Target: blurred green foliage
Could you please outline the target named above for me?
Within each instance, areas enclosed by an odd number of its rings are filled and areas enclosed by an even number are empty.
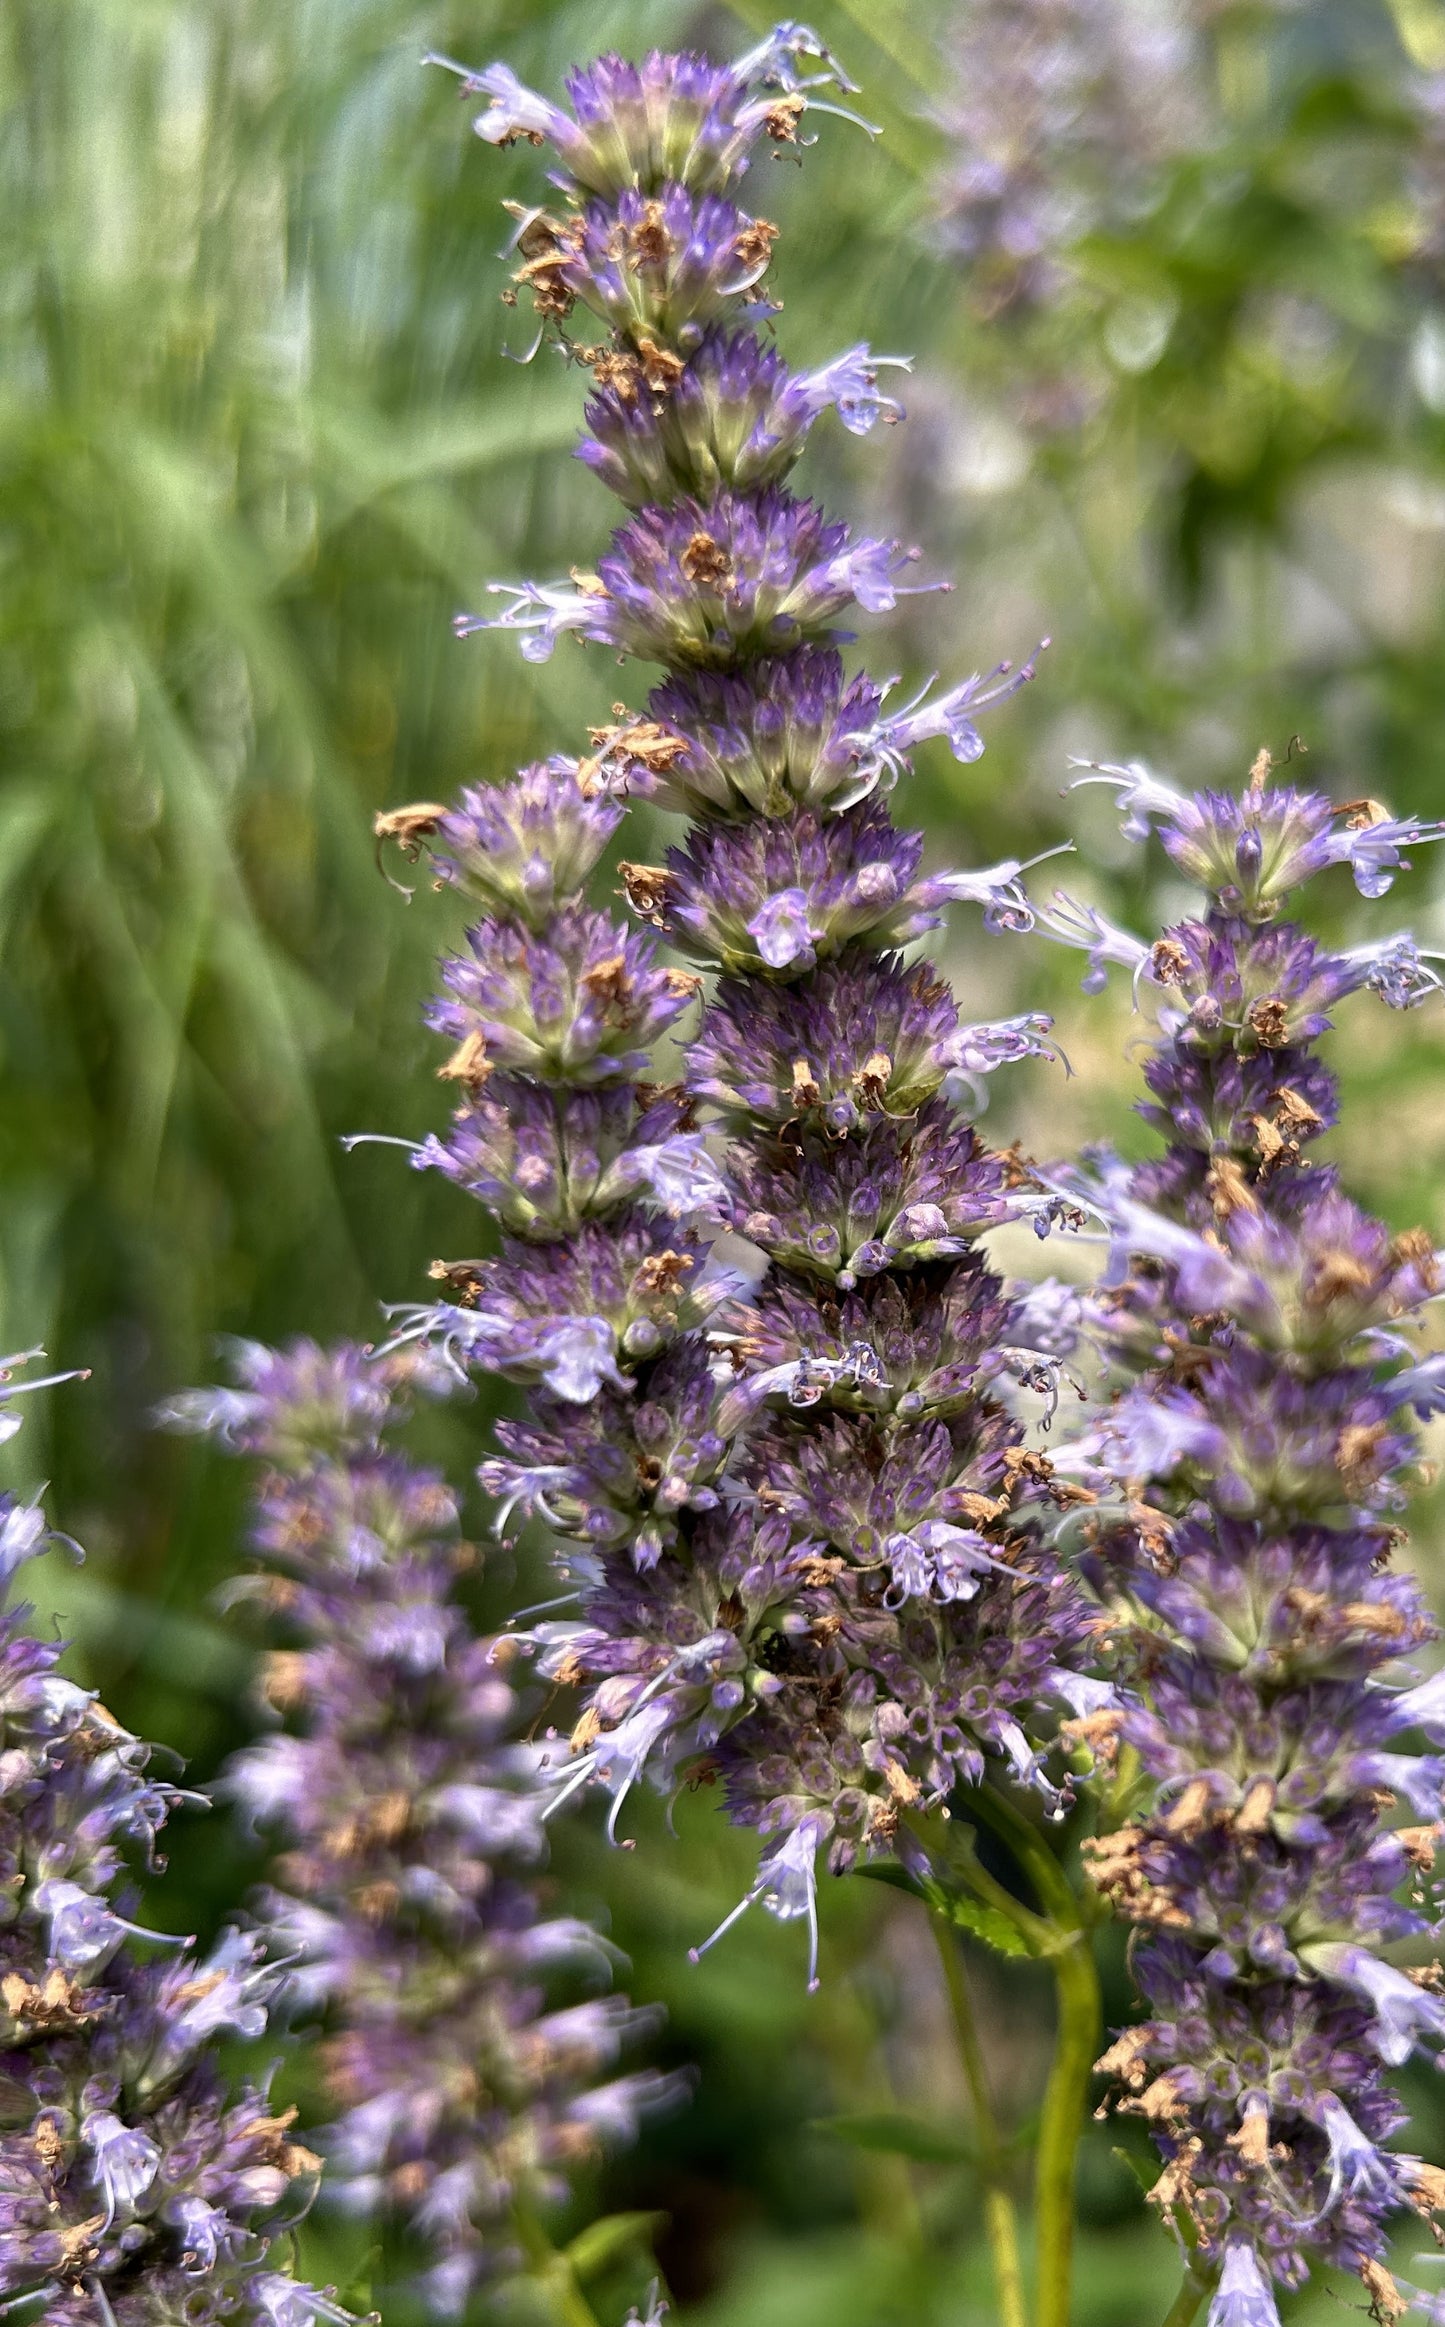
[[[539,674],[501,640],[455,644],[448,619],[492,578],[563,571],[601,546],[610,513],[568,452],[582,388],[553,355],[509,361],[499,203],[536,187],[536,157],[479,148],[449,80],[417,69],[424,47],[509,62],[543,88],[596,48],[698,38],[726,48],[772,13],[634,0],[11,0],[0,19],[0,1077],[0,1338],[92,1372],[38,1410],[8,1462],[91,1547],[90,1566],[53,1574],[49,1595],[123,1719],[182,1748],[204,1779],[247,1725],[248,1647],[212,1613],[211,1593],[240,1555],[234,1468],[147,1430],[154,1399],[211,1373],[215,1335],[370,1332],[379,1301],[415,1296],[430,1257],[476,1241],[473,1210],[385,1147],[342,1154],[343,1132],[420,1136],[446,1109],[419,1014],[456,911],[423,889],[408,905],[377,877],[371,815],[567,746],[638,678],[568,652]],[[1148,928],[1171,899],[1156,863],[1141,871],[1097,793],[1062,804],[1068,753],[1143,754],[1188,779],[1236,781],[1258,744],[1303,736],[1330,787],[1438,814],[1445,771],[1445,282],[1435,238],[1445,179],[1426,96],[1445,59],[1440,0],[1200,8],[1196,34],[1207,140],[1175,158],[1129,217],[1092,225],[1042,306],[990,305],[929,226],[950,147],[943,109],[960,0],[820,0],[812,16],[861,80],[879,141],[830,122],[804,170],[761,162],[749,198],[781,222],[779,340],[807,362],[859,338],[918,357],[907,426],[863,447],[820,432],[808,489],[917,540],[955,594],[922,600],[872,657],[911,681],[1054,643],[1031,690],[995,722],[981,767],[931,761],[906,799],[944,859],[979,862],[1078,836],[1070,883]],[[985,2327],[992,2307],[968,2166],[847,2141],[820,2121],[906,2114],[957,2131],[966,2120],[921,1917],[873,1886],[841,1885],[828,1902],[823,1997],[805,1998],[795,1936],[757,1915],[697,1970],[685,1952],[747,1887],[749,1848],[691,1799],[672,1841],[649,1810],[636,1852],[607,1853],[584,1825],[560,1836],[559,1878],[606,1914],[634,1959],[633,1993],[669,2004],[668,2055],[700,2063],[699,2099],[577,2203],[666,2210],[665,2264],[697,2327]],[[990,1015],[1041,1000],[1056,1007],[1076,1075],[1021,1074],[994,1096],[1001,1130],[1049,1153],[1129,1124],[1127,997],[1080,1003],[1069,961],[958,927],[947,966]],[[1339,1040],[1350,1104],[1335,1148],[1367,1201],[1445,1234],[1440,1010],[1400,1022],[1357,1016]],[[1144,2327],[1168,2306],[1174,2267],[1111,2128],[1092,2131],[1083,2166],[1079,2327]],[[1047,1992],[978,1964],[1001,2116],[1026,2152],[1047,2043]],[[208,1923],[250,1876],[244,1848],[218,1817],[178,1836],[163,1917]],[[1373,923],[1445,940],[1438,876],[1425,862]],[[434,1433],[457,1478],[477,1459],[483,1400]],[[1439,2155],[1445,2119],[1422,2085],[1420,2146]],[[531,1592],[527,1578],[492,1570],[489,1612]]]

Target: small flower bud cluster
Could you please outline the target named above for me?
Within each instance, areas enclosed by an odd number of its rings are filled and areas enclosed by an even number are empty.
[[[609,1990],[609,1950],[588,1924],[540,1912],[536,1871],[545,1854],[538,1750],[518,1740],[518,1703],[495,1644],[475,1636],[453,1590],[473,1555],[457,1535],[457,1504],[443,1481],[384,1443],[414,1394],[445,1391],[446,1369],[410,1350],[379,1361],[350,1346],[324,1350],[303,1341],[280,1353],[249,1344],[237,1352],[238,1387],[183,1397],[168,1412],[172,1426],[213,1431],[231,1450],[263,1458],[253,1542],[263,1564],[249,1587],[290,1638],[264,1665],[263,1693],[288,1726],[239,1755],[228,1785],[245,1813],[284,1845],[265,1907],[279,1947],[300,1963],[299,1995],[324,2013],[323,2075],[336,2117],[324,2139],[331,2163],[328,2185],[349,2208],[400,2230],[425,2258],[419,2276],[431,2316],[459,2317],[480,2280],[519,2267],[516,2215],[562,2193],[569,2170],[633,2131],[640,2111],[668,2098],[668,2082],[653,2072],[609,2076],[622,2046],[648,2019]],[[558,1984],[581,1976],[587,1993],[559,2002]]]
[[[1329,865],[1348,862],[1365,897],[1387,890],[1409,844],[1445,839],[1445,828],[1278,785],[1263,753],[1243,794],[1181,797],[1137,767],[1096,772],[1118,787],[1132,838],[1156,828],[1174,864],[1206,891],[1204,908],[1146,949],[1068,904],[1039,915],[1045,930],[1127,962],[1158,993],[1160,1033],[1147,1062],[1145,1116],[1166,1138],[1165,1154],[1131,1171],[1106,1164],[1092,1196],[1113,1240],[1103,1291],[1102,1336],[1123,1386],[1083,1445],[1087,1481],[1103,1498],[1088,1523],[1085,1567],[1114,1624],[1132,1707],[1114,1718],[1117,1743],[1137,1760],[1136,1815],[1093,1846],[1095,1878],[1137,1933],[1132,1965],[1152,2017],[1122,2033],[1104,2060],[1155,2135],[1165,2163],[1153,2197],[1219,2275],[1210,2327],[1276,2327],[1275,2287],[1296,2288],[1317,2262],[1359,2273],[1382,2319],[1407,2307],[1384,2264],[1387,2221],[1402,2206],[1428,2215],[1445,2200],[1445,2173],[1383,2145],[1404,2121],[1389,2068],[1445,2044],[1445,2008],[1434,1972],[1397,1969],[1386,1950],[1434,1930],[1439,1903],[1427,1880],[1442,1827],[1442,1790],[1445,1738],[1445,1690],[1405,1662],[1437,1637],[1413,1580],[1391,1567],[1397,1513],[1418,1454],[1415,1420],[1441,1409],[1441,1361],[1415,1355],[1409,1331],[1441,1286],[1439,1257],[1422,1231],[1394,1236],[1350,1201],[1312,1146],[1337,1117],[1336,1084],[1314,1049],[1337,1001],[1364,986],[1407,1008],[1441,983],[1408,937],[1334,952],[1282,917],[1291,891]]]
[[[1053,1376],[1015,1337],[1016,1310],[978,1247],[981,1231],[1026,1217],[1045,1231],[1060,1207],[1012,1160],[987,1149],[955,1103],[1001,1064],[1048,1051],[1045,1019],[970,1024],[934,971],[900,956],[955,900],[980,906],[990,927],[1028,928],[1017,864],[927,877],[918,835],[894,829],[882,796],[930,737],[976,759],[978,712],[1029,677],[1006,669],[889,711],[883,687],[844,674],[839,617],[893,607],[911,551],[849,534],[785,482],[813,422],[829,405],[857,433],[897,414],[866,347],[798,375],[748,327],[775,234],[733,201],[760,135],[790,145],[836,65],[795,25],[729,70],[688,55],[601,61],[571,81],[572,115],[521,89],[502,66],[464,78],[493,99],[479,133],[551,140],[566,201],[557,216],[527,213],[518,283],[556,333],[580,306],[612,327],[602,345],[564,344],[594,375],[580,457],[632,510],[592,575],[510,589],[501,615],[460,626],[517,632],[537,659],[563,634],[668,667],[640,717],[620,706],[588,758],[471,801],[424,836],[492,905],[435,1016],[470,1094],[453,1136],[419,1153],[472,1188],[505,1226],[501,1260],[464,1271],[463,1297],[404,1326],[534,1392],[482,1476],[496,1496],[557,1534],[581,1614],[536,1627],[543,1672],[584,1695],[564,1791],[599,1782],[619,1809],[633,1782],[721,1774],[730,1813],[766,1838],[752,1897],[812,1923],[819,1851],[837,1871],[899,1840],[900,1817],[998,1766],[1058,1804],[1044,1761],[1064,1717],[1096,1701],[1069,1667],[1089,1619],[1027,1515],[1051,1474],[1024,1446],[1009,1392]],[[626,936],[562,890],[584,870],[574,826],[610,833],[623,787],[696,820],[663,864],[620,868],[642,935]],[[690,1006],[698,979],[657,965],[659,939],[719,977],[672,1093],[638,1092],[646,1046]]]
[[[60,2327],[311,2327],[348,2318],[330,2298],[296,2281],[284,2260],[284,2236],[310,2208],[321,2162],[292,2137],[293,2111],[276,2112],[261,2091],[230,2086],[214,2058],[219,2037],[261,2037],[278,1976],[264,1966],[260,1941],[233,1929],[202,1956],[192,1942],[139,1927],[124,1870],[132,1853],[145,1863],[179,1794],[149,1771],[150,1748],[122,1729],[93,1696],[62,1675],[63,1644],[35,1635],[30,1608],[10,1597],[18,1571],[55,1541],[38,1506],[0,1497],[0,2083],[0,2314]]]

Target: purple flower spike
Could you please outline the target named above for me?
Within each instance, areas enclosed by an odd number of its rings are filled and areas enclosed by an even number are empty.
[[[1003,680],[1006,664],[987,679],[973,678],[915,717],[908,707],[892,718],[882,715],[886,691],[863,675],[847,683],[837,654],[814,648],[755,664],[723,679],[699,670],[655,689],[649,708],[685,742],[674,764],[647,789],[659,803],[708,819],[759,814],[777,817],[799,802],[843,811],[876,791],[887,793],[908,770],[915,747],[939,734],[947,737],[961,762],[973,762],[985,749],[972,715],[1011,695],[1034,672],[1031,665]]]
[[[795,977],[865,936],[878,949],[905,945],[938,925],[951,902],[979,903],[988,929],[1028,930],[1033,913],[1018,879],[1025,867],[1013,860],[984,870],[917,878],[923,836],[897,832],[880,801],[827,817],[807,810],[746,825],[720,824],[695,831],[687,848],[670,850],[665,868],[622,866],[633,906],[681,950],[730,972]]]
[[[1445,1756],[1404,1750],[1419,1731],[1439,1742],[1438,1687],[1393,1676],[1437,1631],[1411,1578],[1389,1568],[1397,1514],[1419,1454],[1411,1409],[1432,1410],[1432,1358],[1412,1364],[1411,1327],[1440,1292],[1440,1260],[1424,1232],[1394,1235],[1351,1203],[1311,1146],[1338,1113],[1334,1082],[1313,1049],[1337,1001],[1366,987],[1398,1008],[1426,998],[1434,983],[1408,938],[1331,953],[1279,916],[1287,894],[1312,874],[1349,861],[1364,892],[1389,885],[1403,841],[1435,837],[1366,803],[1341,813],[1318,795],[1272,787],[1263,755],[1241,796],[1173,794],[1140,769],[1107,770],[1135,831],[1156,827],[1171,858],[1207,888],[1204,914],[1169,928],[1147,952],[1068,899],[1038,913],[1045,933],[1089,953],[1090,983],[1114,960],[1155,1000],[1160,1031],[1145,1071],[1166,1155],[1129,1171],[1104,1159],[1078,1199],[1098,1213],[1112,1242],[1091,1328],[1115,1368],[1114,1398],[1064,1458],[1100,1501],[1084,1564],[1115,1625],[1124,1702],[1116,1730],[1140,1770],[1124,1822],[1089,1846],[1098,1884],[1139,1934],[1133,1962],[1151,2017],[1123,2031],[1101,2063],[1125,2088],[1117,2105],[1148,2118],[1163,2158],[1160,2202],[1191,2220],[1196,2271],[1219,2273],[1209,2319],[1219,2327],[1275,2327],[1275,2287],[1297,2288],[1317,2264],[1358,2272],[1382,2318],[1403,2310],[1385,2261],[1391,2216],[1407,2204],[1426,2214],[1445,2200],[1445,2177],[1384,2147],[1404,2118],[1386,2073],[1416,2052],[1445,2056],[1445,2009],[1434,1979],[1391,1963],[1391,1944],[1434,1929],[1422,1884],[1445,1826]]]
[[[413,1464],[389,1443],[414,1394],[437,1395],[446,1377],[411,1351],[384,1358],[301,1343],[245,1364],[246,1413],[224,1430],[228,1447],[267,1460],[256,1491],[254,1595],[275,1611],[287,1638],[263,1666],[263,1698],[288,1726],[239,1755],[227,1787],[247,1817],[284,1847],[265,1912],[302,2002],[324,2018],[323,2079],[336,2116],[321,2136],[341,2201],[418,2241],[427,2259],[420,2282],[435,2316],[462,2317],[475,2288],[523,2267],[514,2209],[552,2200],[578,2163],[634,2133],[639,2116],[674,2097],[677,2083],[648,2070],[615,2073],[621,2051],[652,2019],[608,1992],[612,1953],[592,1928],[567,1917],[543,1919],[536,1890],[546,1797],[539,1751],[523,1742],[508,1645],[475,1638],[453,1590],[471,1555],[457,1534],[457,1502],[438,1476]],[[120,2204],[148,2185],[151,2159],[101,2121],[103,2166]],[[223,1993],[202,1999],[206,2021],[242,2023]],[[181,1422],[206,1424],[198,1401]]]
[[[919,1261],[961,1257],[979,1234],[1009,1220],[1034,1219],[1049,1202],[1011,1163],[984,1147],[973,1127],[956,1117],[947,1104],[934,1098],[906,1121],[877,1115],[826,1156],[781,1141],[740,1154],[734,1161],[729,1192],[730,1224],[794,1273],[822,1277],[849,1291],[858,1279]]]
[[[149,1772],[150,1750],[58,1671],[64,1645],[31,1631],[32,1609],[6,1598],[15,1573],[53,1540],[37,1508],[5,1499],[0,1511],[0,1716],[6,1747],[0,1794],[0,1863],[7,1869],[5,1926],[0,1936],[0,2046],[5,2056],[5,2127],[0,2139],[0,2311],[65,2327],[149,2327],[161,2319],[347,2321],[349,2314],[281,2268],[290,2232],[315,2195],[321,2161],[291,2136],[294,2110],[277,2113],[256,2090],[230,2086],[215,2056],[220,2036],[261,2037],[280,1981],[254,1935],[228,1931],[202,1956],[191,1940],[142,1929],[115,1904],[129,1866],[154,1865],[154,1842],[180,1795]]]
[[[889,956],[878,959],[860,951],[786,988],[762,980],[724,979],[687,1058],[689,1090],[735,1119],[764,1122],[779,1130],[801,1120],[838,1133],[852,1132],[874,1115],[910,1116],[937,1093],[959,1059],[962,1036],[953,995],[924,966],[910,971]]]
[[[569,1239],[504,1247],[497,1261],[436,1267],[452,1298],[391,1312],[399,1320],[388,1347],[421,1341],[443,1351],[460,1369],[470,1364],[513,1381],[544,1385],[555,1397],[588,1404],[606,1386],[626,1393],[632,1380],[621,1368],[657,1356],[681,1335],[699,1326],[746,1281],[736,1264],[663,1218],[630,1207],[608,1221],[588,1221]]]
[[[446,1134],[433,1134],[412,1151],[415,1168],[438,1170],[488,1207],[509,1234],[546,1243],[577,1231],[584,1219],[604,1216],[635,1199],[682,1217],[717,1208],[725,1186],[700,1132],[686,1127],[689,1114],[681,1094],[643,1091],[635,1084],[617,1083],[572,1090],[540,1087],[517,1076],[497,1075],[467,1096]]]
[[[742,1903],[808,1926],[808,1979],[818,1976],[818,1880],[898,1846],[901,1819],[992,1773],[1062,1815],[1079,1734],[1114,1703],[1090,1672],[1085,1599],[1044,1541],[1043,1511],[1077,1496],[1024,1441],[1019,1389],[1057,1401],[1060,1358],[984,1260],[979,1239],[1006,1221],[1048,1232],[1083,1215],[1016,1155],[991,1152],[959,1109],[996,1070],[1053,1051],[1037,1014],[970,1023],[931,966],[900,957],[953,907],[976,909],[991,932],[1032,926],[1019,863],[931,872],[884,802],[917,751],[939,740],[966,766],[983,750],[979,723],[1033,675],[1006,665],[889,708],[891,684],[844,672],[840,625],[893,610],[915,553],[850,531],[786,483],[826,411],[860,437],[902,416],[887,375],[908,365],[857,344],[814,370],[796,369],[753,329],[775,229],[733,206],[748,142],[788,136],[842,77],[813,32],[790,23],[728,72],[694,56],[604,59],[570,81],[571,113],[489,69],[482,137],[551,142],[563,201],[518,216],[516,285],[591,378],[580,459],[631,511],[591,573],[497,589],[501,608],[458,629],[514,631],[539,663],[565,635],[666,669],[640,714],[618,703],[587,754],[394,830],[401,843],[433,842],[489,911],[444,973],[431,1022],[459,1046],[444,1072],[465,1088],[454,1122],[410,1151],[475,1195],[503,1231],[493,1259],[436,1265],[440,1298],[394,1312],[388,1353],[422,1349],[457,1373],[501,1376],[529,1394],[480,1472],[501,1532],[529,1522],[550,1536],[566,1606],[521,1636],[544,1677],[580,1700],[571,1735],[546,1740],[551,1814],[597,1790],[617,1840],[635,1787],[719,1776],[727,1814],[760,1834],[759,1870]],[[627,938],[576,892],[631,798],[693,820],[655,864],[619,859],[623,892],[646,933]],[[584,310],[606,328],[595,346],[566,337]],[[283,1794],[295,1775],[284,1757],[255,1780]],[[686,1039],[677,1023],[695,992],[710,997]]]

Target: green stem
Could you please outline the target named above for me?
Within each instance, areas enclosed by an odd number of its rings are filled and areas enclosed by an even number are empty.
[[[1041,1834],[1006,1795],[985,1785],[970,1796],[970,1807],[1006,1842],[1033,1885],[1042,1914],[1023,1905],[967,1853],[941,1851],[953,1877],[1008,1916],[1036,1959],[1049,1962],[1055,1979],[1058,2022],[1055,2053],[1044,2098],[1035,2171],[1035,2211],[1038,2259],[1035,2327],[1069,2327],[1073,2247],[1075,2169],[1101,2021],[1099,1983],[1089,1938],[1091,1895],[1079,1897]],[[919,1840],[938,1848],[942,1832],[925,1817],[903,1813]]]
[[[1100,2039],[1101,2004],[1097,1971],[1090,1943],[1086,1909],[1041,1835],[1006,1796],[986,1786],[977,1797],[980,1812],[1009,1845],[1032,1881],[1055,1937],[1048,1954],[1056,1981],[1057,2025],[1055,2052],[1043,2103],[1035,2176],[1035,2205],[1038,2266],[1035,2327],[1069,2327],[1075,2217],[1074,2189],[1078,2148],[1088,2102],[1089,2083]]]
[[[1038,2267],[1036,2327],[1069,2327],[1075,2213],[1074,2192],[1077,2152],[1088,2101],[1089,2083],[1099,2043],[1101,2011],[1098,1977],[1086,1931],[1077,1927],[1071,1939],[1053,1958],[1058,2020],[1055,2054],[1043,2103],[1035,2179]]]
[[[584,2294],[568,2257],[555,2248],[540,2221],[523,2203],[515,2203],[513,2209],[514,2223],[529,2263],[529,2273],[548,2298],[558,2327],[599,2327],[596,2317]]]
[[[1006,1842],[1031,1879],[1044,1914],[1055,1929],[1076,1930],[1083,1922],[1081,1903],[1043,1837],[1007,1796],[984,1784],[970,1799],[970,1806]]]
[[[1174,2303],[1163,2323],[1163,2327],[1191,2327],[1200,2307],[1210,2290],[1208,2284],[1195,2276],[1193,2270],[1189,2270]]]
[[[1000,2327],[1027,2327],[1016,2212],[1007,2184],[1006,2165],[960,1953],[952,1928],[936,1913],[931,1918],[973,2113],[980,2180],[982,2184],[985,2225],[992,2261]]]

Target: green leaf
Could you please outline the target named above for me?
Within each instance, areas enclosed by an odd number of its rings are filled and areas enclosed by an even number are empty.
[[[1038,1952],[1009,1920],[1004,1910],[976,1900],[933,1878],[919,1878],[894,1860],[882,1860],[854,1868],[855,1874],[900,1890],[923,1901],[936,1914],[964,1929],[1005,1956],[1029,1956]],[[971,1838],[962,1832],[954,1836],[955,1860],[961,1873],[971,1855]]]
[[[371,2312],[373,2283],[380,2269],[383,2252],[381,2244],[377,2243],[369,2246],[359,2259],[354,2273],[341,2292],[341,2299],[346,2307],[362,2318]]]
[[[649,2251],[655,2239],[670,2219],[664,2212],[633,2211],[606,2216],[587,2226],[565,2249],[565,2257],[577,2279],[584,2284],[600,2275],[631,2249],[641,2247]]]
[[[1122,2145],[1113,2145],[1111,2154],[1121,2162],[1147,2196],[1157,2177],[1156,2172],[1150,2170],[1145,2161],[1137,2157]]]
[[[937,1909],[958,1927],[965,1930],[998,1953],[1008,1957],[1030,1957],[1035,1951],[1024,1936],[1000,1909],[967,1896],[945,1892],[938,1888]]]
[[[826,2131],[858,2148],[895,2154],[925,2163],[950,2163],[971,2162],[976,2152],[968,2140],[906,2113],[886,2111],[835,2116],[812,2121],[815,2130]]]

